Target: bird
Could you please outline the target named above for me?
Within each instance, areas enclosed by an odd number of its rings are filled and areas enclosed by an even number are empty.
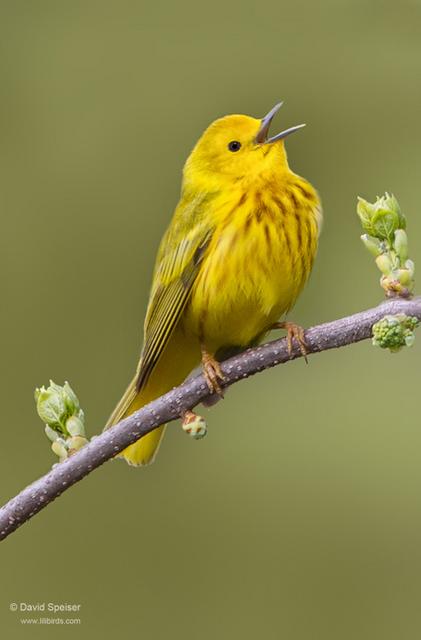
[[[143,346],[134,376],[107,423],[108,428],[181,383],[200,363],[210,392],[222,396],[224,376],[219,363],[228,354],[241,351],[260,342],[271,330],[280,328],[286,331],[290,353],[294,339],[306,355],[304,330],[299,325],[281,320],[292,308],[310,275],[317,250],[322,220],[321,202],[316,190],[308,181],[290,169],[285,148],[286,138],[306,125],[296,125],[270,137],[270,125],[283,103],[279,102],[262,119],[240,114],[223,116],[211,123],[195,145],[184,166],[180,199],[158,250],[144,326]],[[133,466],[147,465],[154,460],[165,431],[165,424],[152,431],[118,454]],[[181,416],[184,423],[192,421],[193,411],[187,411]]]

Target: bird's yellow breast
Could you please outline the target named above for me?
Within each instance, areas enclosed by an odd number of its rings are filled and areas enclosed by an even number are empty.
[[[317,248],[319,205],[316,193],[309,183],[290,172],[287,180],[256,184],[247,190],[239,188],[237,194],[234,189],[225,200],[215,200],[215,229],[193,289],[190,301],[185,314],[185,327],[193,332],[214,352],[223,347],[249,345],[269,329],[272,324],[291,308],[309,276]]]

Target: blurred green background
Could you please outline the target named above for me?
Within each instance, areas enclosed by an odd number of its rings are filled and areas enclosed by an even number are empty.
[[[0,7],[0,121],[1,297],[2,427],[0,485],[3,502],[48,469],[54,461],[34,407],[33,388],[53,378],[57,383],[69,379],[86,409],[89,434],[99,431],[127,383],[136,364],[155,251],[178,197],[182,164],[202,131],[215,117],[234,112],[262,116],[278,99],[286,100],[275,127],[307,122],[307,128],[287,142],[291,167],[315,183],[324,203],[325,223],[315,271],[292,316],[305,327],[374,305],[382,298],[373,261],[361,244],[355,209],[357,193],[369,199],[388,190],[395,192],[408,219],[412,258],[421,265],[419,182],[421,170],[421,2],[343,1],[192,2],[2,0]],[[80,602],[80,627],[53,627],[62,636],[89,638],[136,635],[147,639],[246,638],[413,640],[421,636],[421,450],[419,345],[394,356],[365,343],[274,369],[232,388],[225,401],[208,411],[209,436],[195,443],[172,424],[155,465],[139,472],[120,462],[107,464],[65,494],[1,545],[0,623],[9,638],[43,638],[54,632],[44,626],[24,628],[9,602]]]

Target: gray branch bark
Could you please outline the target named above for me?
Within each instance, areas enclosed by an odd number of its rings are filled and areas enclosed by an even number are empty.
[[[76,454],[63,462],[54,466],[48,473],[24,489],[0,509],[0,540],[4,539],[74,484],[141,437],[160,425],[175,420],[187,409],[192,409],[209,395],[208,388],[202,375],[198,375],[149,404],[95,438]],[[374,308],[337,320],[310,328],[305,333],[308,355],[330,349],[342,347],[371,337],[372,325],[388,314],[404,313],[421,319],[421,297],[410,300],[396,299],[387,301]],[[248,350],[222,363],[222,370],[226,378],[223,386],[227,387],[242,379],[292,359],[301,357],[300,349],[295,345],[290,359],[288,352],[285,337]]]

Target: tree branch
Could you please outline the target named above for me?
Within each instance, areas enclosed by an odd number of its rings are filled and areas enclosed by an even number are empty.
[[[5,538],[74,484],[138,439],[160,425],[176,419],[187,409],[193,408],[209,395],[206,383],[202,375],[198,375],[149,404],[95,438],[78,452],[69,458],[53,467],[51,471],[27,487],[0,509],[0,541]],[[396,299],[389,300],[374,308],[337,320],[310,328],[305,333],[308,354],[315,353],[352,344],[370,337],[373,324],[386,315],[402,313],[421,319],[421,297],[410,300]],[[285,337],[248,350],[224,362],[221,368],[226,378],[222,387],[227,387],[242,379],[269,368],[287,362],[289,358]],[[291,359],[299,358],[302,354],[295,344]]]

